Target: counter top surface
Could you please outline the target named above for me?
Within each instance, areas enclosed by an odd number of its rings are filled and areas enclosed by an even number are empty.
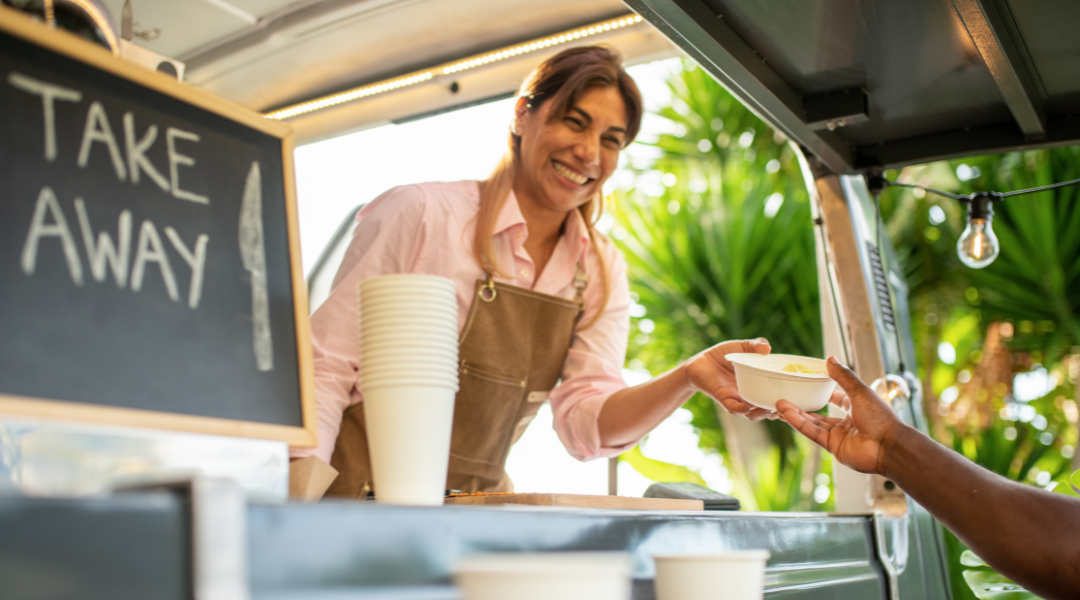
[[[397,507],[358,502],[326,502],[247,505],[247,559],[250,589],[255,598],[284,598],[299,590],[307,597],[331,597],[344,591],[447,590],[456,561],[469,554],[499,552],[622,551],[632,554],[635,600],[653,599],[654,554],[765,548],[772,553],[765,579],[769,598],[884,598],[885,579],[872,550],[872,522],[869,516],[833,516],[821,513],[755,513],[699,511],[644,511],[525,506]],[[0,588],[0,599],[21,597],[44,586],[69,586],[72,594],[56,593],[49,597],[112,598],[143,597],[186,598],[187,505],[182,498],[159,492],[98,499],[42,499],[0,496],[0,573],[12,574]]]

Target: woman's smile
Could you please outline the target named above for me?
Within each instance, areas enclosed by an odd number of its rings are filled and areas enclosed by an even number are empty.
[[[557,174],[561,176],[578,187],[583,186],[594,179],[577,172],[566,165],[554,159],[551,162]]]

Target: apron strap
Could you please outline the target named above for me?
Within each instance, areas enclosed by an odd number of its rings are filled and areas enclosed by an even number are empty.
[[[573,285],[576,291],[575,296],[575,300],[579,306],[579,314],[584,312],[585,308],[584,296],[587,285],[587,277],[583,265],[580,261],[576,264]],[[486,284],[479,289],[478,294],[479,299],[488,304],[496,299],[497,293],[492,275],[488,272]]]

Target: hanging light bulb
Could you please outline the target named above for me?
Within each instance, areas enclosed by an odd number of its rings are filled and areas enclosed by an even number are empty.
[[[887,374],[884,378],[876,379],[870,386],[873,391],[880,397],[887,402],[896,410],[903,408],[911,400],[911,388],[907,381],[902,376],[894,374]]]
[[[995,194],[980,193],[965,201],[968,205],[968,219],[967,224],[957,243],[957,250],[960,260],[969,267],[978,269],[986,267],[995,260],[999,252],[999,243],[991,227],[993,214],[991,203],[998,199]]]

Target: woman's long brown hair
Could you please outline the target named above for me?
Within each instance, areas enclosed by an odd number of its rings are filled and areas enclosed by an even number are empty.
[[[598,45],[568,49],[545,61],[526,78],[517,96],[530,98],[528,110],[537,111],[543,103],[551,102],[549,121],[562,120],[574,105],[579,94],[591,87],[616,87],[625,104],[628,119],[625,145],[632,142],[639,130],[643,111],[640,93],[635,83],[622,67],[621,55],[612,50]],[[478,261],[489,275],[503,275],[496,260],[493,243],[494,226],[512,188],[520,157],[520,137],[510,132],[508,152],[502,157],[489,177],[480,183],[480,202],[474,241],[474,252]],[[603,290],[603,298],[598,311],[591,321],[579,327],[583,329],[593,325],[603,312],[610,296],[610,285],[608,281],[608,267],[596,244],[597,237],[603,236],[594,229],[603,209],[603,200],[599,191],[597,196],[579,207],[589,235],[591,248],[599,260]]]

